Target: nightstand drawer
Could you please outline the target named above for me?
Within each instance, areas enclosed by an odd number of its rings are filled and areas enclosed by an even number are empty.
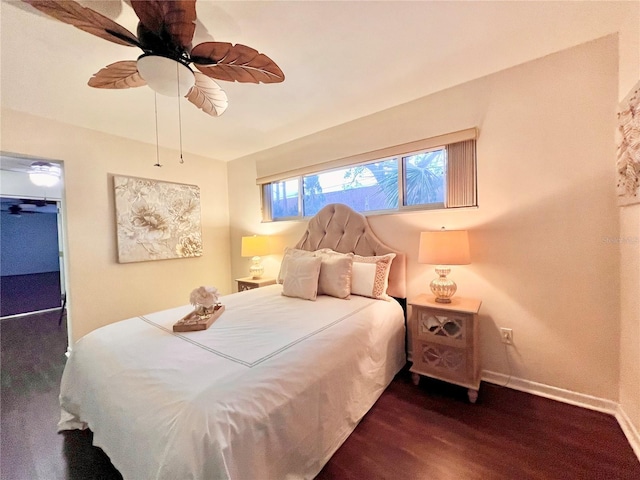
[[[422,308],[418,310],[416,318],[418,339],[445,344],[462,348],[472,341],[473,331],[472,315]]]
[[[437,343],[417,341],[417,352],[414,352],[414,369],[424,374],[454,382],[467,382],[473,375],[472,358],[468,358],[469,351],[463,348],[458,348]]]
[[[242,282],[238,281],[238,290],[239,292],[244,291],[251,290],[259,287],[255,284],[244,282]]]

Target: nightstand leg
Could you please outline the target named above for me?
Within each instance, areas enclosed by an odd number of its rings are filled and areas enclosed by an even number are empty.
[[[475,404],[477,400],[478,394],[478,390],[476,390],[469,388],[467,394],[468,392],[468,398],[470,402],[470,403]]]
[[[420,379],[420,375],[416,373],[412,373],[411,375],[413,384],[416,386],[419,385]]]

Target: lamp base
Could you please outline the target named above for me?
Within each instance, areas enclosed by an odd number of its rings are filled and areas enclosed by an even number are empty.
[[[439,303],[451,303],[451,298],[457,290],[457,286],[454,281],[447,278],[447,275],[450,273],[451,269],[447,267],[437,267],[435,270],[439,277],[433,280],[430,284],[431,290],[435,297],[435,301]]]
[[[253,279],[257,279],[261,278],[264,273],[264,268],[261,262],[261,258],[258,256],[254,256],[252,259],[252,264],[250,268],[250,274]]]
[[[451,303],[451,299],[449,298],[442,298],[436,297],[435,300],[438,303],[448,304]]]

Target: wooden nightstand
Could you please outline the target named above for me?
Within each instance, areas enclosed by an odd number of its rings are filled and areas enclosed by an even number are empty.
[[[239,278],[235,280],[237,282],[238,290],[239,292],[253,289],[263,287],[269,285],[275,284],[276,280],[273,278],[263,278],[255,279],[251,277],[245,277],[243,278]]]
[[[422,294],[408,303],[412,308],[411,330],[412,334],[412,378],[415,385],[419,384],[420,374],[466,387],[468,388],[468,398],[471,403],[476,403],[480,381],[480,368],[478,346],[478,327],[477,314],[481,305],[480,300],[454,296],[449,304],[437,303],[433,295]]]

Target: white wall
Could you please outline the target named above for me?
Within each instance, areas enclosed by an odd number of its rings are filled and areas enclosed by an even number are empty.
[[[229,230],[226,164],[212,159],[185,154],[185,164],[179,165],[177,152],[161,149],[162,168],[153,167],[156,157],[155,146],[108,135],[7,109],[2,109],[2,152],[57,159],[64,162],[65,197],[68,254],[69,310],[74,340],[103,325],[127,318],[188,303],[190,290],[200,285],[214,285],[224,293],[231,290],[229,255]],[[201,210],[204,253],[202,257],[124,264],[117,264],[117,256],[112,174],[127,175],[201,186]]]
[[[231,163],[229,169],[232,275],[245,275],[249,260],[239,258],[240,235],[251,233],[279,234],[289,246],[297,241],[304,228],[304,222],[260,223],[259,191],[255,183],[255,162],[280,162],[291,169],[301,157],[346,156],[475,126],[481,130],[478,142],[479,208],[450,211],[432,211],[369,217],[371,226],[383,241],[408,253],[408,299],[428,289],[427,284],[435,274],[430,267],[416,263],[419,231],[441,227],[469,229],[473,264],[455,268],[452,275],[458,284],[458,295],[482,298],[481,323],[483,369],[616,402],[619,388],[619,257],[617,247],[604,239],[618,236],[619,226],[615,195],[613,131],[617,98],[617,37],[611,36],[500,72]],[[497,328],[505,326],[514,329],[515,346],[507,351],[500,342]],[[267,258],[267,274],[277,274],[277,257]]]
[[[640,203],[620,208],[620,240],[619,244],[621,269],[621,324],[620,347],[620,391],[619,395],[622,418],[622,425],[628,437],[632,438],[632,445],[640,459]],[[640,79],[640,2],[636,1],[630,6],[635,6],[635,11],[630,11],[625,24],[621,28],[619,43],[619,85],[618,96],[621,101]]]

